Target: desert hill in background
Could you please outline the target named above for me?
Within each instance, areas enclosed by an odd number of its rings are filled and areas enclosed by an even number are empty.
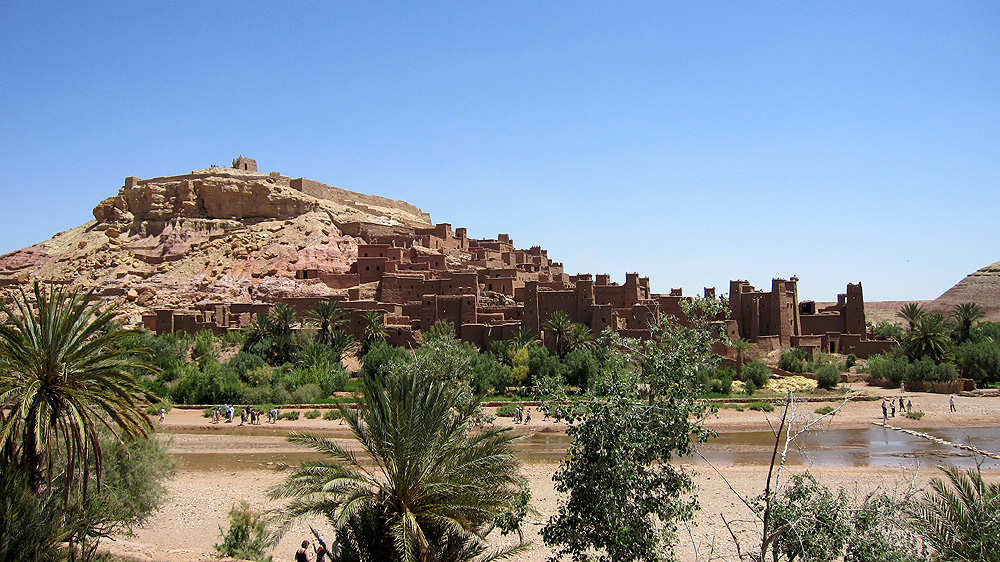
[[[306,269],[345,274],[358,259],[358,244],[363,242],[358,225],[377,225],[383,229],[404,231],[431,226],[430,216],[409,203],[348,191],[301,178],[293,179],[277,173],[257,173],[254,161],[242,158],[248,169],[212,167],[187,174],[143,180],[129,176],[117,195],[100,202],[93,210],[94,220],[19,251],[0,256],[0,287],[26,287],[35,279],[79,289],[94,289],[97,295],[120,303],[121,318],[128,324],[140,324],[142,315],[158,308],[181,308],[205,301],[242,303],[271,302],[293,296],[330,296],[338,292],[315,280],[295,280],[295,271]],[[345,224],[354,227],[355,234],[344,234]]]

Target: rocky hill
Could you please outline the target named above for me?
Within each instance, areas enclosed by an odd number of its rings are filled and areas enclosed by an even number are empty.
[[[1000,262],[996,262],[971,273],[950,289],[926,306],[928,311],[948,314],[956,305],[971,302],[979,304],[983,309],[986,315],[985,320],[1000,322]]]
[[[77,289],[95,289],[98,294],[119,302],[126,323],[139,324],[142,314],[158,308],[174,308],[204,301],[261,302],[292,296],[326,296],[336,292],[318,281],[295,280],[296,271],[307,269],[344,274],[357,259],[362,225],[375,225],[382,229],[406,231],[431,225],[430,216],[409,203],[348,191],[303,178],[293,179],[274,172],[267,174],[249,170],[215,167],[175,176],[146,179],[128,177],[116,196],[101,201],[93,210],[95,220],[24,249],[0,256],[0,287],[26,286],[35,279],[64,284]]]

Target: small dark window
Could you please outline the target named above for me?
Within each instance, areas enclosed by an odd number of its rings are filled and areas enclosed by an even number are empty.
[[[365,268],[366,271],[370,270],[370,268],[371,267],[367,266]]]

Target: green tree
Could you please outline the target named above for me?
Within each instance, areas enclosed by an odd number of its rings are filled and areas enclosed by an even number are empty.
[[[909,328],[911,330],[916,326],[917,321],[925,315],[925,312],[922,306],[917,303],[907,303],[898,310],[895,316],[908,322]]]
[[[319,301],[309,311],[308,316],[311,322],[317,326],[316,343],[318,343],[329,346],[333,343],[333,333],[339,331],[345,322],[344,313],[336,301]]]
[[[22,290],[14,300],[16,311],[0,305],[5,318],[0,324],[0,444],[6,464],[14,462],[27,472],[33,489],[40,492],[45,482],[51,484],[57,451],[61,451],[65,466],[66,500],[78,474],[85,499],[92,458],[96,464],[99,487],[102,452],[99,429],[106,427],[119,436],[145,436],[153,428],[142,409],[143,402],[157,402],[158,398],[142,390],[133,372],[155,372],[142,349],[123,349],[117,345],[130,333],[113,326],[114,313],[90,304],[92,292],[81,294],[52,288],[44,289],[36,282],[33,288],[34,306]]]
[[[222,556],[255,561],[268,562],[272,559],[265,553],[269,546],[266,515],[252,509],[248,502],[242,500],[231,507],[229,514],[229,528],[225,530],[219,529],[222,539],[221,543],[214,545],[215,550]]]
[[[924,358],[928,358],[939,364],[948,357],[951,341],[948,335],[950,328],[944,316],[940,314],[926,314],[918,318],[913,328],[907,332],[902,343],[904,353],[910,361],[917,361]]]
[[[972,302],[955,305],[951,313],[958,325],[959,333],[958,343],[963,343],[969,339],[973,323],[985,317],[985,313],[980,305]]]
[[[306,434],[292,434],[289,440],[326,454],[331,460],[306,462],[269,493],[273,499],[292,498],[282,512],[280,534],[297,518],[310,515],[324,515],[343,540],[347,558],[409,561],[470,560],[483,554],[488,548],[485,538],[498,515],[508,510],[525,487],[517,475],[518,463],[509,446],[515,437],[506,429],[492,427],[472,433],[473,418],[480,405],[477,400],[465,401],[443,381],[423,381],[411,371],[383,382],[375,378],[365,379],[358,413],[342,406],[341,411],[359,445],[374,464],[368,463],[330,439]],[[518,551],[520,546],[496,551],[488,559],[502,558]]]
[[[360,343],[362,355],[366,355],[373,345],[377,343],[384,343],[389,335],[384,324],[384,311],[376,309],[364,311],[364,329],[362,338]]]
[[[737,379],[742,380],[742,376],[743,366],[746,360],[746,354],[757,346],[748,340],[743,338],[739,338],[732,341],[732,347],[736,355],[735,373]]]
[[[552,346],[551,349],[561,357],[565,355],[568,351],[567,345],[573,330],[573,325],[567,313],[562,310],[556,310],[543,325],[543,330],[546,340],[550,341]]]
[[[54,494],[39,495],[29,484],[30,475],[15,465],[5,465],[0,472],[0,543],[0,560],[11,562],[52,562],[65,559],[65,553],[61,546],[75,532],[76,527],[67,523],[63,518],[64,506]]]
[[[936,478],[931,481],[931,491],[925,494],[910,510],[910,518],[917,531],[936,551],[938,560],[1000,562],[1000,484],[986,482],[978,470],[942,469],[948,480]]]
[[[850,535],[851,529],[845,514],[849,499],[841,489],[836,495],[819,484],[809,472],[791,476],[791,485],[783,490],[782,495],[771,502],[769,537],[773,560],[777,562],[782,557],[790,562],[800,559],[806,562],[823,562],[839,558]],[[766,503],[763,496],[755,500],[755,505],[762,514]]]
[[[553,478],[559,491],[567,497],[541,532],[546,544],[557,548],[555,560],[570,555],[575,562],[600,561],[662,560],[669,557],[677,522],[691,519],[698,503],[685,495],[693,489],[691,478],[669,460],[692,453],[694,445],[709,435],[696,421],[708,411],[707,403],[697,400],[698,385],[696,374],[699,370],[715,370],[719,359],[710,349],[723,336],[709,323],[725,311],[722,301],[701,299],[684,305],[688,323],[659,315],[651,326],[652,338],[646,342],[612,335],[613,347],[624,353],[607,356],[600,386],[605,396],[588,402],[589,414],[568,431],[573,438],[568,457]]]
[[[573,323],[565,344],[566,354],[579,350],[590,350],[595,348],[597,344],[596,340],[590,328],[584,324],[578,323]]]

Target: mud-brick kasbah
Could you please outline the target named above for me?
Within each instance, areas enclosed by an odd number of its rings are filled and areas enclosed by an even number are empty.
[[[569,274],[538,245],[520,250],[506,233],[491,239],[470,238],[467,229],[430,221],[430,216],[408,203],[341,189],[310,180],[257,172],[256,161],[240,156],[228,167],[214,166],[186,174],[144,180],[129,176],[117,196],[104,200],[94,210],[94,221],[35,246],[0,257],[0,286],[23,285],[32,279],[92,288],[102,297],[120,301],[145,327],[157,333],[212,331],[218,333],[246,327],[277,302],[286,302],[302,316],[319,300],[336,300],[349,318],[347,329],[361,336],[365,310],[381,311],[391,344],[417,346],[416,333],[440,321],[453,322],[458,338],[482,346],[508,338],[524,327],[536,333],[556,311],[565,311],[572,321],[589,326],[595,334],[609,328],[631,337],[649,337],[648,323],[658,312],[682,317],[680,301],[691,298],[675,288],[667,294],[651,293],[649,278],[627,272],[623,285],[611,281],[609,274]],[[866,332],[865,307],[861,284],[849,284],[836,303],[820,307],[813,301],[799,301],[795,279],[773,279],[768,290],[755,288],[744,280],[731,281],[727,296],[732,311],[724,326],[731,338],[746,338],[765,351],[792,346],[864,357],[890,349],[895,342],[876,339]],[[715,297],[715,288],[704,288],[704,297]]]

